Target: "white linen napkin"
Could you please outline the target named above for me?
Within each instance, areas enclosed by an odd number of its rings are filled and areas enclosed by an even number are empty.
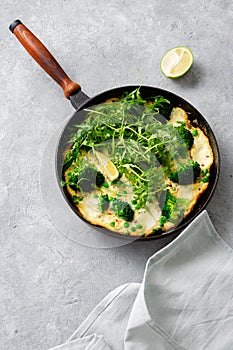
[[[53,350],[101,350],[111,350],[109,346],[104,342],[103,337],[104,336],[98,336],[94,334],[89,336],[88,336],[77,339],[63,344],[53,348]]]
[[[149,350],[233,350],[233,250],[220,237],[214,228],[206,211],[203,211],[173,242],[155,254],[148,260],[142,284],[129,284],[119,287],[108,295],[92,312],[64,346],[51,349],[67,350],[76,349],[68,346],[74,342],[94,337],[99,337],[104,346],[89,347],[88,341],[79,349]]]

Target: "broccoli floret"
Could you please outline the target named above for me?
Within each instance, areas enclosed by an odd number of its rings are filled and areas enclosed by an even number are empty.
[[[175,207],[173,211],[171,218],[170,216],[170,221],[176,223],[180,222],[183,218],[184,217],[184,213],[189,203],[189,199],[185,198],[176,198],[176,202]]]
[[[97,187],[95,186],[99,187],[103,184],[105,179],[102,173],[91,167],[88,167],[81,171],[78,175],[78,181],[77,185],[80,190],[84,192],[90,192],[92,191]]]
[[[166,99],[162,96],[156,96],[153,102],[150,106],[151,109],[154,109],[159,111],[159,115],[160,114],[168,120],[170,119],[170,115],[173,107],[172,106],[169,100]]]
[[[191,149],[192,145],[193,147],[194,138],[191,132],[186,128],[185,127],[184,125],[179,125],[181,126],[176,127],[176,129],[179,134],[185,145],[188,149]]]
[[[159,113],[163,116],[168,120],[170,119],[170,115],[173,107],[172,108],[171,104],[167,103],[162,104],[159,108]]]
[[[101,187],[105,180],[105,178],[103,174],[101,172],[97,171],[96,180],[96,185],[97,187]]]
[[[159,224],[160,222],[160,227],[162,227],[165,223],[167,220],[168,219],[164,216],[161,216],[160,219]]]
[[[129,222],[133,221],[134,215],[134,211],[130,205],[129,203],[122,201],[118,199],[114,199],[112,202],[112,207],[115,212],[117,216]]]
[[[185,198],[178,198],[176,197],[167,189],[165,193],[164,191],[160,197],[159,202],[160,207],[162,210],[162,215],[160,218],[160,227],[164,227],[163,226],[168,219],[169,219],[170,222],[176,223],[176,224],[182,220],[184,212],[187,207],[189,200]]]
[[[166,196],[164,204],[162,210],[162,217],[166,217],[164,218],[169,219],[171,216],[174,210],[176,203],[176,197],[172,195],[170,191],[167,188],[166,192]],[[163,222],[164,224],[164,219]]]
[[[196,162],[193,161],[188,163],[183,166],[178,170],[171,172],[170,172],[169,176],[170,180],[181,185],[185,185],[190,184],[195,182],[196,180],[200,175],[200,170],[201,172],[200,165]]]
[[[102,212],[106,211],[109,207],[110,202],[109,199],[108,195],[106,194],[102,195],[100,197],[99,207],[101,211]]]

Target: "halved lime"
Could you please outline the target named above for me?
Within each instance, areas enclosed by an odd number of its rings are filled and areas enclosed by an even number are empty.
[[[169,50],[165,53],[161,60],[161,65],[160,63],[161,70],[164,75],[169,78],[178,78],[186,74],[190,69],[192,65],[194,60],[193,55],[191,51],[188,47],[180,46],[181,47],[176,47]]]

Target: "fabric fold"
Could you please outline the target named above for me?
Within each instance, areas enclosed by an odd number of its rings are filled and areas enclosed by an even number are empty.
[[[105,342],[103,338],[103,336],[98,336],[95,334],[88,336],[71,341],[68,342],[50,349],[51,350],[111,350],[111,349]]]
[[[80,338],[94,333],[103,335],[106,342],[112,350],[120,350],[124,348],[124,334],[131,311],[140,286],[138,283],[130,283],[118,287],[106,296],[89,315],[69,339],[72,340]]]

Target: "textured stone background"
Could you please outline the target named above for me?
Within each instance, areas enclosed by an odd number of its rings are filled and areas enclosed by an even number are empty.
[[[49,220],[41,200],[39,181],[40,166],[44,151],[51,135],[60,123],[74,111],[60,89],[32,60],[9,31],[7,26],[18,17],[45,43],[72,78],[80,83],[85,92],[92,95],[115,86],[134,84],[152,85],[171,90],[187,99],[203,113],[214,130],[220,147],[222,162],[222,170],[217,190],[208,208],[214,224],[224,239],[233,247],[232,225],[233,221],[233,187],[232,183],[233,165],[232,155],[233,143],[232,131],[233,61],[233,3],[229,0],[216,0],[212,2],[205,0],[157,1],[91,0],[55,1],[41,0],[27,1],[3,0],[1,4],[0,27],[0,57],[1,61],[0,78],[0,165],[0,204],[1,208],[0,217],[1,226],[0,243],[0,350],[42,350],[65,341],[91,310],[107,293],[120,284],[132,281],[141,281],[147,258],[168,243],[172,238],[147,244],[133,244],[119,248],[105,250],[83,247],[68,240],[57,230]],[[166,79],[160,72],[160,58],[167,49],[180,45],[190,46],[195,56],[195,63],[188,75],[177,81]]]

